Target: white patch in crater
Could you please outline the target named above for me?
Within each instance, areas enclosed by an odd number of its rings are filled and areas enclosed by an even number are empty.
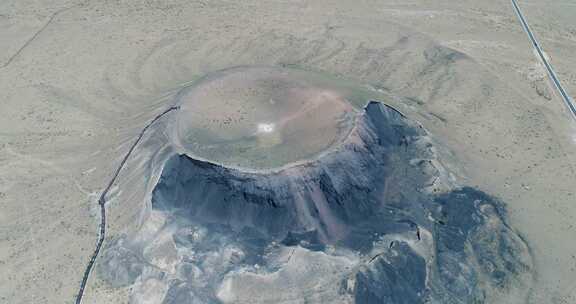
[[[270,133],[274,131],[274,124],[260,123],[257,127],[257,132],[260,133]]]

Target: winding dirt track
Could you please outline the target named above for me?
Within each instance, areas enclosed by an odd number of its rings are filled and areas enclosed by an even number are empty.
[[[100,205],[101,219],[100,228],[98,241],[96,247],[86,268],[83,277],[75,303],[80,304],[83,296],[86,285],[95,262],[99,254],[105,238],[106,226],[106,210],[105,206],[106,200],[106,196],[115,182],[121,170],[149,127],[162,117],[171,111],[178,110],[180,106],[173,106],[160,113],[143,128],[139,135],[126,154],[117,168],[113,176],[105,189],[101,194],[98,201],[99,207]]]

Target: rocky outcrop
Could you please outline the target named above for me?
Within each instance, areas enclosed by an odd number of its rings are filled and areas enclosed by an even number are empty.
[[[216,302],[251,303],[325,302],[336,303],[482,303],[489,301],[489,295],[510,289],[527,287],[530,281],[531,265],[528,247],[506,223],[506,213],[501,203],[487,194],[469,187],[455,188],[436,159],[432,144],[423,129],[392,108],[377,102],[371,102],[357,119],[355,127],[339,148],[307,162],[275,170],[249,172],[195,159],[185,155],[175,155],[168,160],[152,196],[153,213],[162,219],[151,229],[145,225],[139,235],[128,237],[107,248],[102,269],[109,281],[118,285],[135,284],[132,302],[138,302],[145,289],[155,288],[162,296],[162,303],[181,303],[185,299],[206,303]],[[130,247],[130,259],[120,257]]]
[[[173,212],[185,217],[208,223],[227,223],[236,229],[250,227],[274,238],[284,238],[288,232],[302,233],[316,230],[323,242],[331,244],[344,241],[355,234],[354,227],[368,225],[382,225],[368,222],[375,217],[374,211],[387,203],[382,194],[386,187],[402,187],[405,191],[392,190],[397,193],[405,192],[415,199],[419,196],[416,187],[423,185],[428,177],[417,170],[403,170],[411,176],[404,176],[402,180],[411,181],[410,184],[386,182],[391,172],[408,163],[410,159],[423,156],[428,152],[406,148],[422,138],[422,130],[405,124],[401,115],[390,108],[372,102],[367,108],[366,115],[359,117],[357,125],[341,148],[325,155],[314,161],[272,172],[246,173],[237,169],[231,169],[183,155],[175,156],[167,162],[162,176],[153,194],[153,208]],[[401,222],[396,213],[384,214],[377,221],[401,230],[423,216],[420,208],[418,212],[410,212],[411,220]],[[410,210],[410,205],[402,205],[402,209]]]

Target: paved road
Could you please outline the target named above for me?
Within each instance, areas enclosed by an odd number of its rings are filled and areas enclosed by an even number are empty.
[[[523,28],[527,34],[539,56],[541,60],[545,66],[549,76],[560,95],[571,114],[576,121],[576,106],[574,103],[572,98],[570,97],[562,86],[557,76],[552,67],[545,57],[539,43],[537,41],[521,11],[518,5],[517,0],[511,0],[512,4],[517,15],[521,23]]]
[[[106,208],[105,210],[106,196],[115,182],[121,170],[148,128],[164,115],[180,108],[176,105],[175,107],[171,107],[158,115],[143,128],[136,140],[132,145],[127,153],[122,160],[120,164],[117,168],[113,176],[105,189],[101,194],[98,201],[100,207],[101,217],[99,236],[97,244],[92,256],[85,270],[78,294],[77,293],[75,304],[81,304],[82,299],[87,282],[96,260],[99,254],[105,238],[106,226]]]

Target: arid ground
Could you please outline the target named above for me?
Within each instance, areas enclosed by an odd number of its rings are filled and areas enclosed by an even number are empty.
[[[179,92],[214,72],[242,66],[272,66],[298,69],[327,76],[387,97],[384,101],[424,127],[431,135],[455,180],[490,194],[505,203],[512,229],[527,242],[533,258],[534,280],[525,303],[576,303],[576,205],[576,126],[552,86],[514,12],[510,1],[363,1],[180,1],[6,1],[0,2],[0,274],[0,303],[74,303],[85,269],[98,239],[100,210],[96,201],[128,150],[146,123],[173,104]],[[106,244],[142,229],[142,223],[155,220],[143,211],[160,176],[161,163],[170,149],[164,145],[170,134],[161,133],[171,117],[166,116],[146,135],[120,173],[108,196]],[[576,94],[576,5],[568,1],[521,1],[520,5],[568,93]],[[83,303],[129,303],[132,290],[110,286],[95,269],[86,287]],[[271,127],[266,123],[261,129],[265,132]]]

